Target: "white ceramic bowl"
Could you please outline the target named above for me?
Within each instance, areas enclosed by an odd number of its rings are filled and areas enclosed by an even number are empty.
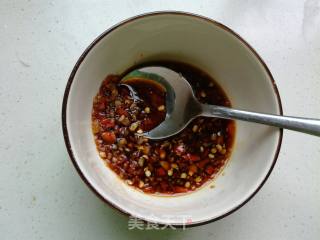
[[[250,110],[278,114],[282,114],[280,98],[274,81],[270,72],[260,57],[241,37],[225,26],[212,20],[199,16],[178,12],[158,12],[138,16],[125,21],[111,28],[98,37],[83,53],[76,64],[69,79],[64,96],[62,116],[64,137],[69,154],[81,177],[94,192],[102,199],[123,212],[147,221],[180,226],[184,224],[192,226],[219,219],[231,213],[246,203],[261,187],[271,172],[278,156],[282,138],[282,131],[275,128],[251,123],[237,122],[236,138],[233,153],[229,162],[224,171],[224,175],[218,177],[215,181],[215,188],[211,188],[207,185],[199,190],[182,196],[170,197],[162,197],[145,194],[126,185],[108,168],[104,164],[98,155],[91,130],[91,117],[92,101],[103,79],[109,74],[119,74],[135,64],[152,60],[166,59],[182,61],[196,66],[213,76],[230,97],[233,107]]]

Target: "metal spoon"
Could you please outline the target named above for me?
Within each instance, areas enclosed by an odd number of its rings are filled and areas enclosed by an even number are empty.
[[[190,121],[199,116],[214,117],[229,119],[233,119],[251,122],[283,128],[301,132],[313,135],[320,136],[320,120],[316,119],[284,116],[239,110],[220,106],[204,104],[200,103],[196,98],[190,85],[186,79],[180,74],[168,68],[156,66],[146,67],[134,70],[125,76],[122,80],[123,83],[130,78],[144,78],[145,80],[156,81],[162,85],[166,91],[166,106],[167,114],[165,120],[155,128],[143,134],[150,139],[161,139],[170,137],[182,131],[187,126]]]

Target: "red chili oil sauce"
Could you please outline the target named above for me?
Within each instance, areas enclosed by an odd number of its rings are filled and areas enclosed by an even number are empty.
[[[165,91],[160,87],[147,81],[136,79],[125,82],[136,91],[138,98],[134,96],[128,87],[120,84],[121,76],[115,75],[109,75],[102,83],[98,93],[94,99],[92,113],[92,129],[99,155],[114,172],[129,185],[148,193],[174,194],[187,192],[195,190],[214,177],[221,171],[230,157],[235,133],[235,121],[216,118],[199,117],[191,122],[180,134],[167,139],[158,141],[150,140],[138,134],[152,129],[158,125],[164,120],[166,115],[165,96]],[[164,61],[145,64],[150,65],[165,66],[180,73],[188,80],[200,102],[205,103],[231,107],[230,101],[221,87],[206,73],[188,64],[177,62]]]

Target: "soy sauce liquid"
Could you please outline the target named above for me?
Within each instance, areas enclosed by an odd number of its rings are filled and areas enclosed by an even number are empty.
[[[143,131],[149,131],[159,125],[163,121],[165,120],[166,114],[166,93],[164,88],[160,84],[156,83],[151,80],[147,80],[139,78],[133,78],[125,81],[125,85],[131,86],[130,87],[134,91],[133,95],[136,103],[143,111],[144,114],[147,110],[151,113],[146,116],[148,117],[142,116],[138,116],[138,118],[143,118],[140,126]],[[165,107],[164,110],[160,111],[157,109],[161,106]]]

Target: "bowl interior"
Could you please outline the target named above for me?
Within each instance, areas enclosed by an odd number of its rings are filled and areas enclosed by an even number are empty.
[[[277,114],[281,113],[277,96],[271,78],[267,70],[248,46],[235,35],[220,25],[199,17],[181,14],[165,13],[139,17],[121,24],[101,36],[83,55],[76,66],[70,78],[72,82],[66,102],[65,127],[72,157],[80,171],[90,184],[102,197],[121,210],[137,217],[147,220],[161,223],[180,224],[186,221],[190,224],[195,224],[217,218],[228,213],[242,204],[254,194],[270,172],[276,159],[281,139],[281,131],[271,127],[249,123],[237,122],[236,138],[233,153],[229,162],[224,171],[214,182],[215,187],[210,189],[210,183],[194,193],[173,197],[163,197],[144,194],[126,185],[108,168],[98,156],[91,130],[91,117],[92,101],[102,81],[107,75],[120,73],[135,64],[153,60],[160,60],[164,59],[182,61],[196,66],[208,73],[222,86],[231,100],[233,107],[250,110]]]

